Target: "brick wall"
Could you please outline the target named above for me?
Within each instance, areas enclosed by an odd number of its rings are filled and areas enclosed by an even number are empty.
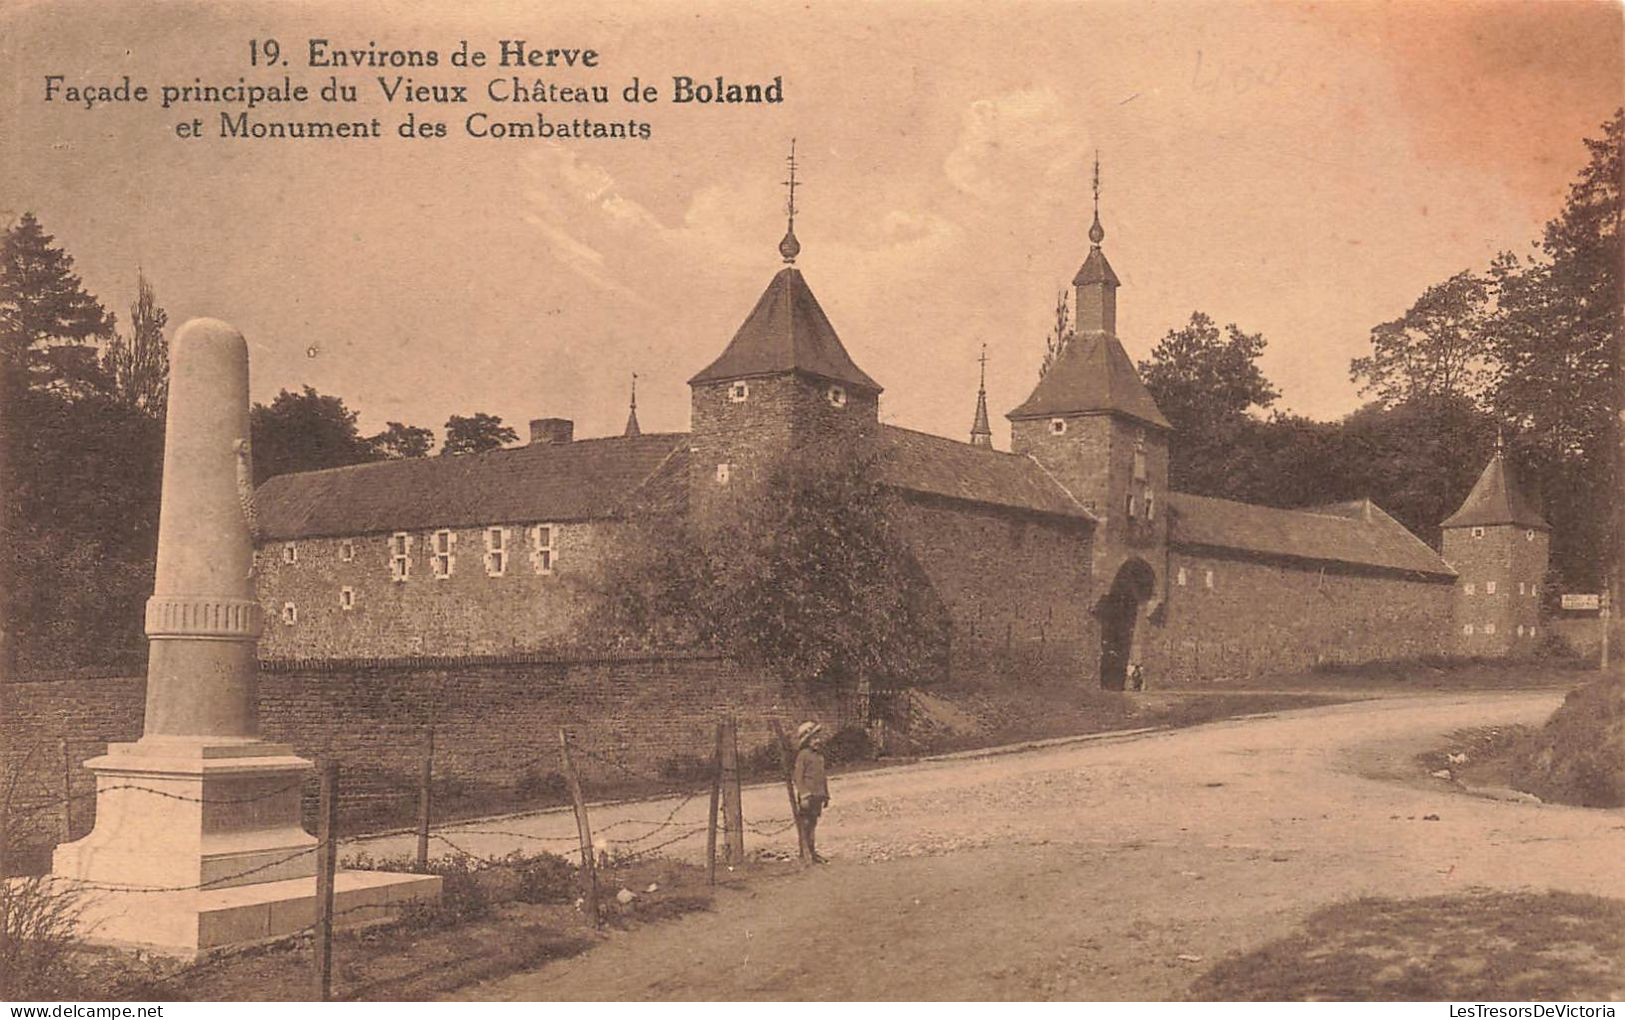
[[[903,503],[903,526],[911,552],[926,574],[954,622],[950,675],[963,679],[999,679],[1008,674],[1083,680],[1090,663],[1087,652],[1099,643],[1094,616],[1089,611],[1091,594],[1089,534],[1083,524],[911,497]]]
[[[1165,613],[1161,626],[1150,626],[1145,660],[1149,683],[1201,680],[1306,669],[1320,662],[1350,663],[1443,654],[1452,650],[1453,589],[1448,579],[1428,580],[1280,564],[1174,550],[1168,556]],[[1184,569],[1185,584],[1179,584],[1179,570]]]
[[[707,656],[663,657],[445,665],[430,660],[371,667],[304,668],[291,664],[262,669],[258,683],[262,736],[290,744],[304,757],[335,755],[343,764],[345,817],[352,822],[377,815],[380,807],[410,805],[428,725],[434,725],[437,785],[453,797],[476,797],[496,811],[521,788],[547,784],[559,768],[558,729],[568,725],[588,795],[627,782],[628,775],[605,761],[656,776],[675,762],[708,760],[714,747],[715,724],[724,712],[736,714],[743,754],[769,741],[768,718],[778,718],[788,731],[805,718],[817,718],[834,728],[853,707],[850,700],[786,685],[723,659]],[[0,729],[6,770],[21,770],[18,810],[58,797],[63,786],[59,739],[68,738],[75,793],[93,791],[94,779],[77,763],[104,752],[108,741],[131,741],[140,737],[145,684],[142,678],[95,676],[0,684],[5,710]],[[38,833],[18,833],[31,843],[60,838],[61,813],[43,812]],[[76,803],[75,836],[90,831],[93,797]]]
[[[487,570],[485,528],[450,528],[454,558],[449,576],[437,577],[432,563],[434,531],[411,531],[410,574],[404,582],[392,579],[390,534],[266,543],[260,547],[255,581],[267,624],[259,646],[262,659],[345,657],[489,655],[570,645],[595,570],[617,526],[609,522],[550,524],[550,572],[538,571],[530,530],[534,522],[505,524],[506,561],[500,577]],[[352,608],[340,604],[343,588],[352,590]],[[284,607],[293,603],[296,621],[284,623]],[[294,548],[294,562],[286,562],[284,547]]]

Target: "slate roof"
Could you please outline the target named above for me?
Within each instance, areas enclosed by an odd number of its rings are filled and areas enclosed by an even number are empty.
[[[1091,250],[1072,281],[1075,287],[1095,283],[1107,283],[1113,286],[1120,286],[1120,281],[1100,248],[1097,244]]]
[[[690,385],[796,371],[810,374],[879,394],[883,388],[855,365],[803,277],[795,267],[785,267],[774,277],[723,353],[716,360],[688,381]]]
[[[1474,526],[1513,525],[1550,531],[1549,525],[1532,500],[1525,496],[1511,465],[1507,464],[1498,451],[1486,466],[1460,508],[1442,523],[1443,528]]]
[[[1076,413],[1116,413],[1162,428],[1173,428],[1157,406],[1121,343],[1113,334],[1097,332],[1078,335],[1071,340],[1061,357],[1041,379],[1027,400],[1005,416],[1012,420],[1048,417]]]
[[[1078,502],[1038,463],[1024,456],[982,448],[930,434],[888,425],[880,428],[879,437],[883,454],[881,461],[884,482],[897,489],[980,504],[1056,516],[1095,521],[1094,516]]]
[[[262,533],[269,539],[333,536],[528,521],[562,522],[612,517],[637,497],[667,508],[682,497],[682,486],[671,485],[669,462],[679,448],[687,449],[688,435],[667,433],[531,445],[476,454],[401,459],[273,477],[257,489],[255,502]]]
[[[1170,545],[1213,548],[1298,560],[1377,568],[1447,578],[1456,574],[1434,550],[1374,504],[1364,500],[1304,510],[1279,509],[1177,492],[1170,494],[1171,520]]]

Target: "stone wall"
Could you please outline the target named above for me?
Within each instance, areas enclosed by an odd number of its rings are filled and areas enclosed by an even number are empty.
[[[504,560],[499,577],[488,549],[487,527],[450,529],[452,556],[450,574],[438,576],[433,563],[435,531],[410,531],[409,572],[403,581],[392,573],[391,533],[266,543],[260,546],[256,571],[258,597],[265,610],[265,631],[258,648],[263,659],[495,655],[571,644],[592,578],[617,525],[609,522],[548,523],[546,557],[537,547],[536,522],[516,522],[503,525]]]
[[[1091,663],[1087,652],[1098,644],[1096,622],[1089,610],[1091,595],[1089,531],[1085,523],[938,501],[911,495],[903,504],[903,528],[912,554],[927,575],[955,625],[949,672],[952,678],[974,680],[1070,679],[1084,681]]]
[[[588,660],[491,662],[418,660],[341,665],[276,664],[259,673],[259,706],[263,737],[291,744],[302,757],[336,756],[342,764],[344,818],[353,826],[381,817],[408,818],[428,728],[434,728],[436,784],[445,805],[462,799],[490,812],[517,805],[522,793],[559,788],[559,727],[569,726],[587,794],[627,785],[634,775],[685,775],[713,753],[715,725],[724,712],[736,715],[742,754],[769,742],[768,720],[776,717],[789,732],[804,718],[822,719],[831,729],[856,713],[854,702],[777,683],[751,670],[709,655]],[[108,742],[139,739],[145,686],[141,677],[81,676],[0,684],[5,709],[0,734],[6,771],[21,771],[17,811],[60,798],[63,769],[59,740],[68,739],[74,793],[92,792],[95,780],[79,763],[104,752]],[[19,832],[23,842],[60,839],[62,813],[56,807],[41,813],[36,833]],[[92,826],[93,796],[75,803],[75,837]]]
[[[1308,669],[1322,662],[1353,663],[1446,654],[1452,651],[1453,587],[1449,579],[1417,580],[1397,575],[1327,569],[1173,550],[1168,555],[1167,582],[1157,593],[1166,598],[1161,624],[1147,627],[1144,660],[1149,683],[1185,682]]]
[[[1456,610],[1451,624],[1457,652],[1465,656],[1514,657],[1531,654],[1539,643],[1541,588],[1547,570],[1548,534],[1543,530],[1504,526],[1449,528],[1443,534],[1443,557],[1458,571]]]

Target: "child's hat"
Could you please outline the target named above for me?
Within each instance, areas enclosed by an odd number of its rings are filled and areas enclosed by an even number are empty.
[[[823,731],[823,727],[818,723],[811,721],[806,721],[799,726],[797,730],[797,739],[798,745],[805,745],[814,735]]]

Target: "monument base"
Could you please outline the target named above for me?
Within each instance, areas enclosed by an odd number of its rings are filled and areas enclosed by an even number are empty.
[[[110,745],[106,755],[84,762],[97,778],[96,821],[86,837],[58,847],[53,856],[52,885],[76,892],[82,917],[81,932],[89,941],[137,946],[188,957],[211,949],[287,936],[315,922],[316,839],[301,827],[301,788],[312,767],[288,747],[249,738],[145,737],[135,743]],[[404,901],[438,897],[441,879],[434,876],[357,871],[340,872],[335,886],[335,911],[346,925],[376,920]]]
[[[75,924],[81,937],[90,943],[145,950],[167,956],[194,958],[219,949],[273,941],[310,929],[317,922],[315,877],[260,883],[208,891],[149,893],[83,889],[78,883],[52,876],[52,889],[77,896],[79,913]],[[441,890],[440,876],[364,871],[339,871],[335,880],[335,928],[354,928],[392,917],[407,902],[438,898]]]

